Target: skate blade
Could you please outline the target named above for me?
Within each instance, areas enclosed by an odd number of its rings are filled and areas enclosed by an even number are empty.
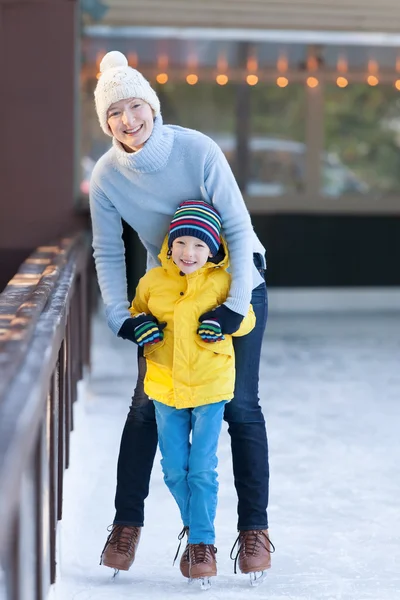
[[[112,580],[115,580],[117,576],[119,573],[119,569],[115,569],[114,567],[114,574],[112,576]]]
[[[211,588],[211,582],[210,577],[200,577],[202,578],[189,579],[188,582],[190,585],[197,584],[199,585],[202,591],[206,591]]]
[[[259,571],[250,573],[250,584],[252,587],[256,587],[260,585],[265,579],[267,575],[267,571],[263,571]]]

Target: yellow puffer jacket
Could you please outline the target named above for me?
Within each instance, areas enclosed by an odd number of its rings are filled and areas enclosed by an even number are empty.
[[[172,259],[167,257],[168,246],[166,237],[159,256],[162,266],[150,270],[140,279],[130,310],[133,317],[142,312],[153,314],[160,322],[168,323],[164,331],[164,339],[157,344],[144,346],[144,352],[147,362],[147,370],[144,385],[145,391],[149,397],[165,404],[178,408],[189,408],[233,398],[235,378],[235,365],[234,350],[231,335],[226,335],[224,340],[213,343],[204,342],[197,333],[199,316],[221,304],[226,300],[230,288],[231,276],[226,270],[228,266],[228,252],[224,243],[225,257],[218,265],[208,262],[200,270],[188,275],[181,274]],[[255,327],[255,316],[251,305],[249,311],[243,320],[239,330],[232,335],[239,336],[247,335]]]

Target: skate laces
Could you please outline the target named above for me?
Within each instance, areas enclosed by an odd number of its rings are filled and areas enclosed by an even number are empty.
[[[187,536],[188,534],[189,528],[188,526],[184,526],[182,530],[179,534],[178,537],[179,543],[173,562],[173,567],[179,554],[180,549],[181,547],[182,541],[186,534]]]
[[[135,545],[137,541],[140,529],[139,527],[128,526],[124,525],[110,525],[107,529],[110,533],[103,548],[100,559],[100,565],[101,563],[102,557],[108,545],[116,545],[116,551],[129,557],[132,549]]]
[[[261,546],[271,554],[275,552],[275,547],[268,536],[261,530],[252,530],[250,531],[241,531],[234,543],[230,553],[230,557],[234,562],[234,573],[237,574],[237,562],[240,555],[247,556],[255,556],[258,554]],[[237,547],[237,551],[235,556],[233,556],[236,545]]]
[[[198,544],[189,544],[190,562],[192,565],[202,563],[207,563],[215,557],[213,555],[217,554],[217,549],[211,544],[207,544],[202,543]]]

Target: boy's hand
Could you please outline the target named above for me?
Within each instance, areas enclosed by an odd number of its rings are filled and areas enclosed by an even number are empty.
[[[205,313],[199,317],[199,321],[202,323],[207,320],[211,320],[219,322],[222,334],[232,334],[238,330],[244,317],[228,308],[223,304],[210,311]]]
[[[221,327],[218,321],[214,319],[207,319],[202,322],[197,331],[200,337],[206,342],[212,343],[220,341],[225,339],[224,335],[222,334]]]
[[[132,341],[142,347],[148,344],[155,344],[163,339],[164,335],[162,330],[166,327],[166,323],[159,323],[157,319],[151,314],[142,314],[135,317],[127,318],[124,322],[118,333],[118,337]]]

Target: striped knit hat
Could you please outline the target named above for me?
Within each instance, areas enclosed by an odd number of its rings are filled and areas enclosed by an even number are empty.
[[[180,203],[175,213],[170,225],[168,241],[168,247],[171,248],[173,242],[176,238],[184,236],[192,236],[202,240],[207,244],[213,256],[217,253],[221,242],[220,236],[221,226],[221,217],[214,207],[203,201],[190,200]]]

